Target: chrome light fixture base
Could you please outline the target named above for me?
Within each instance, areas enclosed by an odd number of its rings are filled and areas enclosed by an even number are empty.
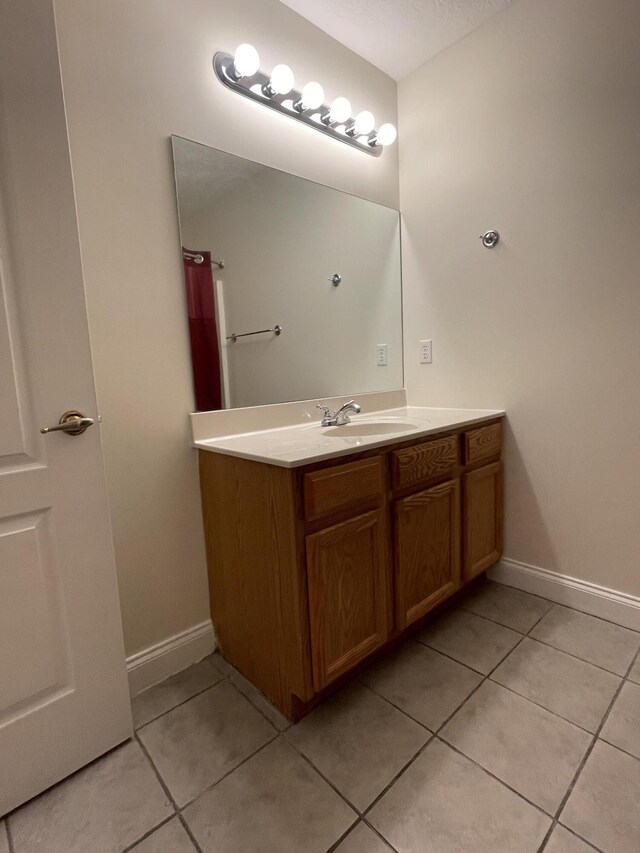
[[[301,101],[302,93],[294,88],[285,95],[268,96],[270,77],[259,70],[253,76],[236,78],[233,72],[233,56],[224,52],[216,52],[213,58],[213,69],[218,78],[225,86],[250,99],[266,106],[297,121],[307,125],[334,139],[338,140],[370,156],[379,157],[384,146],[372,144],[371,140],[375,133],[360,137],[347,135],[344,125],[326,124],[321,117],[329,114],[330,107],[324,104],[314,110],[301,112],[293,106]]]

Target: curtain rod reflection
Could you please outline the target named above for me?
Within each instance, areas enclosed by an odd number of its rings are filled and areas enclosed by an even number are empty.
[[[262,334],[269,333],[273,333],[277,336],[280,336],[283,330],[283,328],[280,324],[276,324],[273,328],[263,329],[252,332],[237,334],[239,333],[233,333],[225,338],[226,340],[234,342],[239,338]]]
[[[183,257],[193,260],[197,264],[201,264],[204,262],[204,258],[202,254],[183,251]],[[226,263],[222,260],[219,261],[211,259],[211,265],[216,267],[220,269],[224,269]]]

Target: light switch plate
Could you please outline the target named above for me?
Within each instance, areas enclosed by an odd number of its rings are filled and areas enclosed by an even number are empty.
[[[378,344],[376,347],[376,362],[378,366],[388,366],[388,348],[387,344]]]

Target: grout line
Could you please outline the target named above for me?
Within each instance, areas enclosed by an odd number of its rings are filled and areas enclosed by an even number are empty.
[[[491,683],[496,685],[519,697],[524,699],[534,705],[551,714],[557,718],[570,724],[593,737],[594,731],[589,729],[588,729],[583,725],[558,713],[537,701],[507,685],[500,682],[493,678],[487,678]]]
[[[256,703],[235,684],[230,674],[228,677],[230,683],[235,690],[249,702],[252,706],[277,732],[282,734],[290,729],[294,724],[287,720],[288,725],[283,729],[279,729],[260,706]],[[285,720],[287,719],[266,696],[259,691],[261,697],[271,704],[276,711],[281,714]],[[255,690],[259,690],[247,679],[244,680]],[[240,672],[236,671],[241,678],[244,678]]]
[[[10,827],[10,817],[8,814],[4,819],[5,829],[8,845],[8,849],[9,853],[15,853],[15,848],[13,842],[12,833]]]
[[[435,739],[435,735],[432,735],[409,760],[401,769],[390,781],[385,787],[374,799],[362,813],[362,817],[365,818],[396,782],[400,778]]]
[[[176,817],[175,812],[147,831],[124,849],[121,853],[128,853],[134,849],[140,843],[145,840],[157,830],[164,826]]]
[[[456,658],[440,649],[433,646],[422,640],[415,640],[421,645],[444,656],[445,657],[454,662],[464,666],[471,670],[478,675],[482,676],[483,680],[488,675],[472,667],[468,664],[462,662]]]
[[[601,849],[597,847],[574,831],[568,827],[558,821],[555,824],[555,826],[559,826],[565,830],[569,833],[574,837],[581,841],[585,844],[591,849],[600,853],[605,853]]]
[[[528,634],[526,635],[532,640],[569,656],[575,659],[593,666],[602,671],[620,678],[624,678],[625,676],[604,667],[589,660],[582,658],[577,655],[567,651],[547,641]]]
[[[576,606],[563,603],[520,588],[504,581],[493,580],[493,579],[486,577],[487,582],[518,591],[526,595],[543,600],[550,603],[553,606],[575,611],[582,614],[613,625],[636,634],[640,635],[640,631],[628,627],[608,618],[591,613]]]
[[[220,679],[198,691],[162,712],[155,717],[143,723],[134,729],[136,733],[149,725],[150,725],[168,714],[172,711],[186,704],[196,697],[201,695],[222,683],[228,676],[221,676]]]
[[[362,817],[362,811],[351,802],[344,793],[340,791],[336,785],[320,770],[306,754],[287,738],[283,738],[298,754],[333,790],[357,815],[358,817]]]
[[[135,733],[134,738],[139,745],[150,764],[163,790],[174,810],[174,814],[177,814],[178,808],[174,798],[149,753],[149,752],[137,733]]]
[[[538,804],[526,797],[526,796],[489,770],[477,761],[469,756],[453,744],[447,741],[439,735],[435,737],[439,742],[448,747],[481,770],[487,775],[509,790],[546,817],[553,821],[553,814],[548,812]]]
[[[334,853],[341,844],[350,834],[362,821],[359,816],[339,837],[337,840],[333,842],[327,850],[326,853]]]
[[[362,821],[364,825],[370,828],[377,837],[381,839],[384,844],[394,853],[398,853],[397,849],[385,838],[367,818],[363,818]]]
[[[196,839],[187,822],[182,813],[179,813],[177,817],[186,833],[194,846],[196,853],[203,853],[202,849]]]
[[[559,821],[560,816],[595,746],[599,739],[600,734],[622,690],[623,685],[626,683],[628,676],[640,654],[640,649],[638,649],[635,654],[624,675],[596,731],[593,735],[592,740],[583,757],[556,812],[551,826],[537,852],[542,853],[546,846],[553,830]]]
[[[177,808],[177,814],[179,815],[206,793],[213,789],[234,772],[275,741],[281,735],[277,731],[274,736],[263,744],[256,750],[249,755],[214,782],[210,784],[195,795],[184,805]]]
[[[376,696],[388,704],[421,727],[432,737],[435,732],[427,726],[427,725],[411,715],[411,714],[401,707],[393,702],[392,700],[380,693],[373,687],[367,684],[360,682],[361,686],[371,692]]]
[[[612,742],[601,736],[598,738],[601,742],[605,743],[631,758],[635,759],[636,761],[640,761],[640,757],[634,754]]]

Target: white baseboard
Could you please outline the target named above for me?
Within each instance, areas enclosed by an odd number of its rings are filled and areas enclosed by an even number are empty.
[[[130,693],[132,697],[146,689],[195,663],[213,652],[216,647],[215,635],[211,620],[207,620],[127,658],[127,668]]]
[[[504,558],[486,572],[489,578],[513,587],[529,592],[634,630],[640,631],[640,597],[616,591],[605,587],[508,558]]]

